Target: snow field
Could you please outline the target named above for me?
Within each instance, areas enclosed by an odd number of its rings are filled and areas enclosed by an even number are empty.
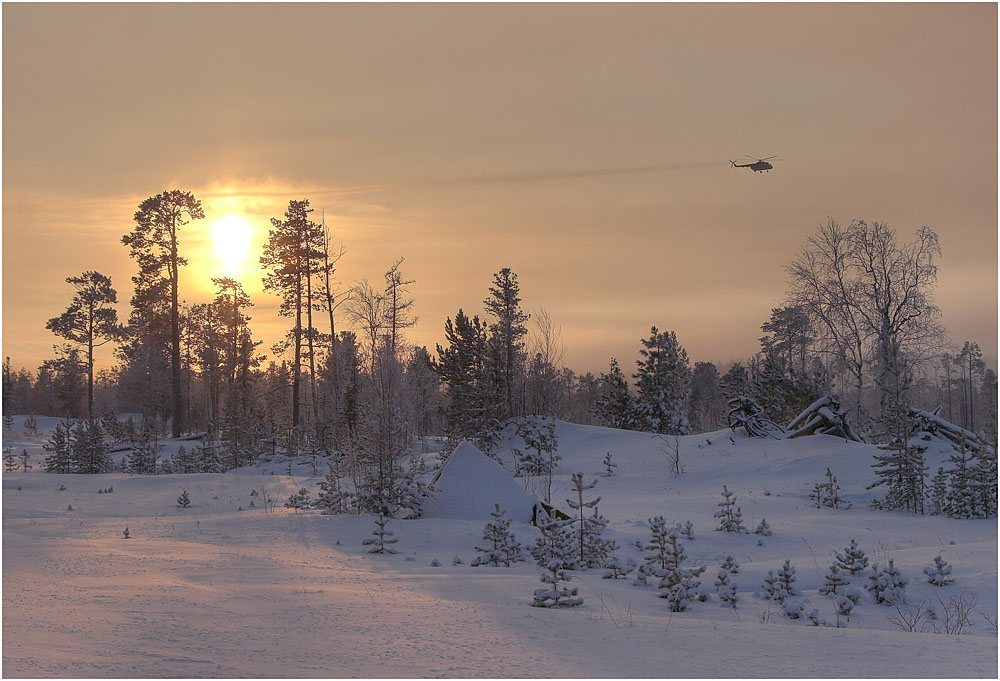
[[[361,544],[375,527],[371,516],[324,516],[280,507],[302,485],[315,493],[317,478],[303,462],[285,477],[281,463],[219,475],[55,475],[42,473],[41,440],[5,432],[4,444],[30,450],[34,470],[3,474],[3,663],[7,677],[678,677],[997,677],[997,637],[979,610],[997,616],[997,522],[867,511],[872,448],[821,435],[789,441],[752,440],[724,431],[680,439],[684,474],[673,479],[657,440],[646,434],[558,423],[560,463],[552,501],[566,511],[572,471],[597,479],[601,513],[611,521],[607,534],[640,563],[641,553],[631,543],[649,541],[648,518],[664,514],[669,523],[693,521],[695,541],[682,540],[690,565],[708,564],[701,583],[714,597],[682,613],[669,613],[654,587],[633,587],[629,580],[603,580],[599,569],[571,574],[586,603],[578,609],[550,610],[528,607],[541,570],[530,560],[510,568],[469,567],[486,521],[435,517],[389,523],[398,554],[370,556]],[[817,628],[781,617],[778,606],[754,597],[766,573],[790,558],[802,596],[828,621],[837,621],[831,600],[816,593],[830,564],[853,537],[872,562],[893,559],[911,581],[906,594],[911,603],[974,593],[977,611],[962,636],[902,632],[887,619],[895,609],[873,604],[866,594],[845,629]],[[714,531],[723,483],[735,494],[749,530],[765,515],[775,534],[767,538]],[[829,466],[838,479],[851,510],[815,509],[807,494]],[[740,598],[738,610],[721,607],[711,584],[726,554],[735,555],[741,570],[732,576]],[[954,567],[955,583],[939,589],[928,584],[921,570],[939,554]],[[511,529],[526,548],[538,534],[530,525],[515,522]],[[619,475],[604,478],[603,456],[611,450]],[[260,485],[277,501],[274,513],[264,513]],[[175,499],[186,488],[192,506],[181,510]],[[850,580],[860,589],[871,568]]]

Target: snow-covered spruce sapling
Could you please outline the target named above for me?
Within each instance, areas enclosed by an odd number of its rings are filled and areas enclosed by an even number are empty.
[[[782,567],[778,570],[777,577],[780,587],[790,596],[798,595],[798,591],[793,585],[796,580],[795,573],[795,568],[790,564],[790,560],[786,559]]]
[[[618,555],[619,545],[613,539],[608,545],[609,555],[604,565],[606,571],[601,578],[610,579],[625,579],[636,567],[635,562],[631,557],[623,558]]]
[[[579,567],[602,565],[608,553],[607,542],[600,537],[608,521],[597,515],[597,505],[600,501],[600,496],[588,501],[583,501],[583,493],[595,487],[597,482],[596,478],[591,484],[584,484],[582,473],[573,473],[571,477],[573,489],[577,494],[577,500],[567,499],[568,506],[579,512],[579,517],[568,522],[577,527],[573,530],[578,548]],[[594,517],[588,517],[586,513],[587,509],[594,509]]]
[[[666,600],[668,608],[671,612],[683,612],[688,608],[692,600],[698,597],[701,601],[699,590],[700,582],[691,575],[685,575],[679,582],[660,592],[658,595]]]
[[[563,567],[567,560],[571,560],[575,548],[571,538],[565,530],[564,521],[550,519],[540,521],[539,528],[541,535],[530,550],[538,565],[547,571],[541,574],[540,579],[545,586],[534,591],[532,607],[573,607],[583,604],[583,598],[577,596],[578,589],[559,585],[570,580]]]
[[[671,551],[670,546],[672,542],[676,542],[676,531],[667,529],[666,520],[663,516],[657,516],[648,520],[652,537],[649,543],[642,548],[647,553],[644,557],[645,566],[644,575],[654,575],[660,578],[665,574],[670,561],[669,555]],[[669,535],[671,531],[675,532],[674,540],[670,539]]]
[[[510,567],[512,563],[523,560],[521,553],[521,545],[515,541],[515,535],[510,532],[511,519],[502,518],[507,512],[500,508],[499,504],[494,504],[495,508],[491,515],[493,520],[489,521],[484,528],[482,538],[487,547],[474,547],[481,553],[469,565],[474,566],[489,565]]]
[[[883,570],[877,562],[872,565],[872,573],[869,577],[865,588],[875,599],[877,604],[888,605],[893,605],[905,602],[905,591],[908,581],[894,565],[893,559],[889,559],[888,566]]]
[[[865,553],[857,545],[856,541],[852,538],[849,546],[842,551],[836,554],[836,562],[841,569],[853,576],[865,569],[868,565],[869,561]]]
[[[739,564],[732,555],[727,555],[724,559],[719,568],[727,571],[732,574],[738,574],[740,566]]]
[[[310,493],[308,489],[303,487],[297,492],[292,494],[284,505],[287,508],[293,508],[296,514],[300,508],[305,508],[309,506],[309,497]]]
[[[787,591],[782,588],[777,577],[772,570],[769,570],[765,576],[762,584],[760,594],[763,599],[781,603],[789,595]]]
[[[607,452],[604,458],[603,463],[606,469],[606,477],[610,477],[616,475],[614,470],[619,465],[612,461],[612,456],[611,452]]]
[[[183,508],[187,508],[190,504],[190,500],[188,494],[185,489],[177,499],[177,503],[179,507]]]
[[[826,480],[815,484],[809,496],[817,508],[827,507],[838,509],[848,509],[852,506],[849,502],[845,502],[840,496],[840,488],[836,478],[828,467],[825,473]]]
[[[772,531],[770,525],[767,523],[766,518],[762,517],[761,522],[757,526],[754,531],[754,533],[763,536],[772,536]]]
[[[375,521],[376,528],[371,533],[375,538],[362,541],[363,546],[372,546],[367,551],[368,553],[385,554],[394,554],[397,552],[388,545],[396,543],[398,539],[393,537],[393,532],[389,531],[386,527],[388,519],[380,513]]]
[[[830,567],[828,572],[824,577],[824,582],[819,589],[819,593],[823,595],[837,595],[842,592],[850,582],[848,578],[844,576],[838,564],[835,561]]]
[[[693,531],[693,523],[688,519],[682,527],[679,522],[676,527],[680,535],[684,537],[689,540],[694,540]]]
[[[33,436],[38,436],[38,429],[37,420],[34,415],[29,415],[25,418],[24,425],[24,431],[26,435]]]
[[[715,585],[721,604],[735,609],[739,600],[736,589],[736,585],[732,582],[729,571],[721,569],[718,573]]]
[[[724,500],[718,503],[719,510],[715,512],[714,517],[719,519],[720,524],[717,530],[722,531],[738,533],[748,533],[747,528],[743,526],[741,511],[738,507],[735,507],[735,495],[727,489],[725,484],[722,493]]]
[[[331,515],[345,513],[351,509],[353,496],[350,492],[341,489],[339,469],[332,464],[328,464],[328,471],[324,479],[318,483],[320,492],[312,503],[316,507],[320,509],[322,515]]]
[[[30,456],[25,448],[19,457],[20,461],[21,470],[25,473],[33,467],[29,464]]]
[[[5,472],[11,472],[15,471],[19,468],[19,464],[11,446],[4,449],[4,456]]]
[[[942,587],[951,583],[955,580],[951,576],[952,570],[952,566],[945,561],[940,554],[935,557],[933,566],[923,568],[923,572],[927,575],[927,582],[932,585]]]

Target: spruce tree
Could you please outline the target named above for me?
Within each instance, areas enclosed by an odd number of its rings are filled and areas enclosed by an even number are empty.
[[[763,536],[771,536],[773,533],[769,524],[767,523],[766,518],[762,517],[761,521],[755,529],[753,533]]]
[[[786,559],[777,574],[778,583],[783,590],[789,595],[798,595],[798,592],[793,585],[796,580],[795,573],[795,568],[790,564],[790,560]]]
[[[177,504],[182,508],[187,508],[190,504],[190,500],[186,489],[181,494],[177,499]]]
[[[521,544],[515,541],[515,535],[510,531],[511,519],[502,517],[507,513],[498,504],[494,504],[494,510],[491,514],[493,520],[487,523],[483,531],[483,542],[488,544],[484,547],[475,546],[480,555],[469,564],[473,566],[488,565],[510,567],[512,563],[523,560],[521,553]]]
[[[836,561],[839,568],[853,576],[865,569],[868,565],[869,561],[865,553],[857,545],[856,541],[852,538],[850,541],[850,545],[841,552],[836,553]]]
[[[588,501],[584,501],[584,492],[593,489],[597,483],[596,478],[591,484],[584,484],[583,473],[573,473],[571,477],[573,489],[577,494],[577,500],[567,499],[569,507],[579,512],[579,517],[570,522],[576,526],[575,533],[579,550],[579,566],[595,566],[602,563],[607,554],[607,543],[600,538],[607,521],[597,515],[597,506],[601,498],[597,497]],[[585,512],[589,509],[594,509],[594,516],[589,518]]]
[[[526,355],[522,338],[528,334],[525,323],[531,316],[523,312],[520,305],[519,286],[516,273],[506,267],[494,274],[493,285],[489,289],[489,296],[483,302],[486,312],[493,320],[489,327],[489,354],[496,369],[497,383],[503,407],[498,417],[504,419],[519,415],[522,406],[516,398],[515,386],[519,377],[523,374]]]
[[[850,582],[848,578],[844,576],[838,563],[834,562],[830,567],[828,572],[824,577],[824,582],[819,589],[819,594],[826,595],[842,593],[843,590]]]
[[[599,380],[600,394],[592,411],[602,425],[613,428],[628,429],[633,428],[635,419],[633,398],[629,392],[627,379],[618,364],[616,359],[612,357],[608,373],[601,372]]]
[[[324,479],[318,483],[320,492],[312,504],[319,509],[322,515],[334,515],[348,512],[352,504],[353,494],[341,488],[341,480],[338,468],[333,464],[328,464],[328,471]]]
[[[71,452],[69,439],[70,433],[70,426],[68,422],[61,422],[56,424],[49,440],[42,448],[49,453],[45,460],[44,467],[47,472],[56,473],[73,473],[77,472]]]
[[[872,571],[864,588],[873,596],[878,604],[887,605],[893,605],[905,602],[905,591],[908,581],[894,565],[893,559],[889,559],[888,566],[883,570],[877,562],[872,565]]]
[[[566,565],[574,560],[575,547],[571,537],[566,531],[565,522],[551,519],[542,519],[538,525],[541,535],[530,549],[530,553],[536,561],[545,571],[540,578],[545,587],[535,590],[532,605],[536,607],[574,607],[582,604],[585,599],[577,596],[579,589],[560,585],[571,580],[565,571]]]
[[[389,546],[399,540],[393,537],[394,533],[386,529],[388,519],[384,515],[380,513],[375,521],[376,528],[370,533],[375,537],[372,539],[363,540],[362,545],[373,547],[367,550],[368,553],[384,554],[385,553],[394,554],[397,552]]]
[[[715,585],[721,604],[725,607],[736,609],[739,598],[736,591],[737,587],[732,581],[730,577],[730,573],[725,569],[721,569],[718,573]]]
[[[674,332],[662,333],[654,326],[651,330],[650,337],[641,341],[643,347],[640,351],[641,359],[637,360],[638,370],[634,375],[637,391],[634,410],[637,429],[661,434],[684,435],[691,431],[686,412],[690,391],[691,372],[686,351],[678,342]]]
[[[923,572],[927,575],[927,582],[935,586],[945,586],[953,582],[955,578],[951,577],[952,570],[952,566],[945,561],[940,554],[935,557],[933,566],[923,568]]]
[[[725,484],[722,493],[724,500],[716,505],[720,508],[713,516],[719,519],[720,524],[717,530],[722,531],[740,533],[748,533],[747,528],[743,526],[741,511],[737,506],[735,509],[735,495],[727,489]]]

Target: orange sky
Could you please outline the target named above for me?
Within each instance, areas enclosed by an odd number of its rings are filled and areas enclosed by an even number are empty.
[[[723,361],[748,356],[758,348],[759,327],[786,292],[784,267],[826,216],[886,221],[908,239],[922,223],[937,230],[943,247],[937,298],[953,341],[978,340],[993,367],[997,352],[997,8],[995,4],[390,5],[146,4],[46,4],[3,5],[3,352],[16,366],[38,366],[56,340],[43,324],[64,309],[72,293],[64,278],[92,268],[111,276],[126,304],[135,267],[120,241],[140,200],[168,188],[188,189],[203,200],[208,219],[186,227],[181,245],[191,262],[182,279],[182,296],[193,302],[209,299],[209,277],[219,274],[210,228],[227,213],[240,213],[254,225],[256,245],[266,238],[269,217],[282,215],[289,199],[309,198],[347,248],[338,275],[347,285],[364,276],[374,283],[402,255],[421,321],[409,337],[429,347],[443,339],[443,321],[460,307],[479,313],[494,271],[509,265],[519,276],[525,309],[543,306],[562,329],[568,367],[601,371],[613,354],[629,365],[651,324],[675,331],[693,360]],[[239,276],[254,299],[254,331],[270,345],[288,325],[275,315],[277,300],[262,294],[254,248]],[[745,154],[786,158],[768,175],[732,169],[726,160]]]

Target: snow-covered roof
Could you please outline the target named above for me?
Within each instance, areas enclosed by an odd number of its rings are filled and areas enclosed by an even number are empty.
[[[515,479],[497,462],[487,456],[469,442],[462,441],[446,461],[433,483],[434,497],[424,503],[424,516],[457,519],[489,520],[496,504],[508,512],[506,517],[518,522],[531,522],[532,510],[537,501],[535,496],[527,493]]]

